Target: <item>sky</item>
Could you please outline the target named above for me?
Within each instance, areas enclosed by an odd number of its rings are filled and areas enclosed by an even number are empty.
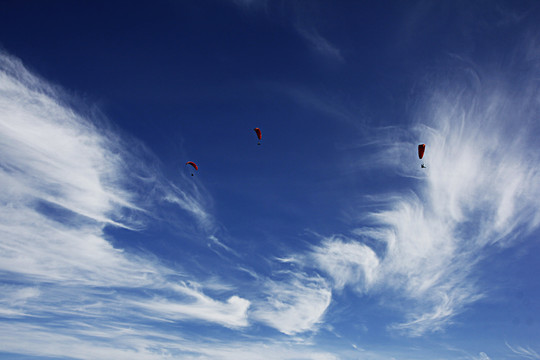
[[[30,360],[47,359],[270,359],[451,360],[540,359],[540,150],[540,4],[536,1],[322,1],[318,0],[82,1],[1,0],[0,15],[0,359]],[[417,145],[426,144],[424,159],[418,159]],[[257,145],[256,126],[262,130],[261,145]],[[192,170],[186,161],[196,162],[198,171]]]

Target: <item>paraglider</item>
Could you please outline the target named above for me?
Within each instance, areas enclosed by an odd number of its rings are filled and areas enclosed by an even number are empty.
[[[188,161],[187,163],[186,161],[186,166],[189,165],[191,165],[192,166],[194,170],[198,171],[198,167],[194,162],[190,161]],[[194,176],[193,170],[191,173],[191,176]]]
[[[426,145],[425,144],[422,144],[418,145],[418,153],[419,159],[423,159],[424,154]],[[425,164],[422,161],[421,168],[426,168]]]
[[[258,128],[254,128],[254,130],[256,134],[259,141],[258,140],[258,145],[261,145],[260,139],[261,141],[262,135],[261,130]]]

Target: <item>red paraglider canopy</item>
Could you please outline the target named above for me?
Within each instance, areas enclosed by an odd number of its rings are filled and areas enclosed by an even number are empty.
[[[419,159],[422,159],[424,155],[425,149],[426,144],[425,146],[425,144],[422,144],[418,145],[418,153]]]
[[[261,140],[262,136],[261,130],[259,128],[255,128],[254,130],[256,133],[259,140]]]
[[[190,161],[186,162],[186,165],[188,165],[188,164],[192,166],[194,166],[192,167],[196,170],[198,170],[198,166],[193,162],[191,161]]]

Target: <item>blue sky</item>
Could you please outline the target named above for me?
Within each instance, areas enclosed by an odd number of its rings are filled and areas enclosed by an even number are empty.
[[[386,1],[380,2],[244,0],[123,2],[57,1],[1,1],[0,8],[0,359],[406,359],[540,359],[539,207],[540,189],[539,121],[540,111],[540,5],[534,1]],[[419,143],[426,143],[425,170],[416,154]],[[186,161],[197,162],[199,169],[192,177]],[[254,127],[262,129],[262,144],[258,147]]]

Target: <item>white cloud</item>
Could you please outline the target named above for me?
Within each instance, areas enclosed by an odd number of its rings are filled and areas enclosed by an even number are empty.
[[[161,199],[162,201],[174,204],[191,214],[198,222],[201,227],[206,231],[210,233],[214,231],[216,227],[213,218],[206,209],[205,203],[207,202],[199,188],[196,184],[192,184],[185,190],[180,189],[179,187],[173,184],[169,184],[168,188],[164,191],[164,195]]]
[[[298,273],[290,273],[287,279],[279,281],[267,280],[264,287],[266,296],[264,301],[254,302],[254,309],[252,312],[252,317],[257,320],[267,324],[285,334],[290,335],[307,331],[313,331],[317,330],[330,303],[332,295],[331,291],[325,281],[319,277],[311,277]]]
[[[129,195],[118,186],[121,158],[109,149],[114,150],[113,139],[97,135],[97,130],[92,124],[85,122],[69,109],[64,107],[48,92],[52,91],[48,86],[27,74],[21,77],[11,71],[24,71],[17,62],[3,56],[0,60],[4,68],[0,75],[0,105],[3,115],[0,121],[2,164],[1,180],[8,190],[3,196],[5,202],[16,200],[27,203],[38,199],[94,220],[119,225],[124,225],[114,220],[115,206],[136,208]]]
[[[27,301],[40,295],[39,289],[32,287],[9,285],[2,285],[0,288],[0,309],[0,316],[7,317],[21,317],[29,315],[23,310]]]
[[[94,225],[67,226],[54,221],[30,208],[20,206],[16,208],[12,206],[1,208],[3,239],[0,243],[1,253],[1,270],[21,275],[33,280],[60,282],[67,284],[85,284],[93,286],[146,286],[159,280],[160,276],[158,268],[144,260],[134,256],[128,257],[119,249],[115,249],[110,243],[105,240],[100,226]]]
[[[314,29],[308,29],[298,26],[297,29],[300,35],[310,43],[310,44],[316,51],[325,56],[336,59],[342,62],[344,59],[339,49],[324,37],[320,35],[318,31]]]
[[[222,242],[214,235],[211,235],[207,238],[210,240],[216,245],[220,248],[221,248],[230,253],[238,257],[240,256],[237,251],[234,250]]]
[[[374,252],[370,247],[354,241],[337,238],[330,238],[324,240],[320,246],[314,247],[313,251],[310,256],[321,270],[328,274],[332,278],[334,282],[333,286],[337,289],[341,289],[346,285],[351,285],[367,290],[376,280],[377,273],[379,264],[379,260]]]
[[[530,347],[512,346],[507,343],[506,342],[507,347],[515,354],[518,355],[523,358],[530,359],[540,359],[540,354],[534,350]]]
[[[493,87],[454,91],[447,89],[435,94],[429,99],[426,119],[430,119],[427,125],[418,125],[418,141],[427,143],[425,161],[429,167],[417,175],[419,184],[416,194],[390,199],[391,209],[372,214],[372,219],[387,231],[376,234],[375,239],[386,244],[386,253],[381,262],[382,279],[390,286],[402,289],[404,295],[422,305],[410,314],[411,320],[395,327],[408,329],[415,335],[442,327],[467,304],[481,298],[481,290],[474,285],[473,270],[483,256],[483,249],[491,245],[506,246],[538,226],[538,208],[535,202],[539,194],[540,174],[538,170],[539,159],[523,151],[531,140],[526,136],[528,119],[520,109],[523,99],[513,98],[512,92],[500,87]],[[416,166],[413,160],[415,143],[408,145],[407,154],[402,164],[410,164],[408,169],[402,168],[403,173],[413,176]],[[513,121],[506,120],[513,113]]]
[[[155,318],[160,318],[167,321],[184,319],[189,318],[202,320],[220,324],[224,326],[234,328],[248,326],[247,311],[250,305],[250,301],[236,296],[229,297],[226,302],[217,301],[202,293],[199,289],[183,284],[179,284],[170,286],[177,294],[181,295],[181,299],[175,301],[174,296],[162,297],[155,297],[150,300],[139,300],[133,301],[131,305],[135,306],[147,311],[149,315]]]
[[[212,228],[212,218],[205,209],[205,196],[196,185],[171,183],[163,177],[153,162],[144,162],[153,156],[134,140],[123,139],[105,124],[84,117],[68,106],[62,93],[27,71],[18,60],[2,53],[0,59],[0,184],[0,196],[0,274],[16,285],[0,295],[0,311],[4,316],[29,318],[37,316],[56,317],[67,314],[100,319],[114,310],[116,315],[128,315],[134,318],[153,317],[162,320],[195,319],[230,327],[247,326],[248,301],[232,293],[225,302],[209,297],[201,286],[188,286],[177,279],[186,277],[179,270],[166,267],[150,257],[137,256],[112,245],[105,232],[106,226],[119,227],[135,230],[143,227],[148,217],[160,217],[156,204],[164,201],[176,204],[175,211],[182,209],[196,218],[206,231]]]
[[[101,359],[160,360],[165,358],[182,359],[230,359],[239,360],[276,359],[335,360],[340,357],[328,352],[319,350],[308,344],[301,344],[294,342],[252,338],[247,340],[223,341],[204,339],[193,339],[171,334],[166,331],[156,331],[139,325],[135,331],[130,323],[90,324],[81,322],[54,327],[54,332],[48,327],[2,322],[0,326],[0,347],[3,351],[34,356],[61,357],[88,360]]]
[[[486,248],[514,246],[540,224],[540,213],[537,200],[540,196],[540,157],[534,150],[538,133],[535,123],[540,107],[537,99],[540,94],[535,84],[520,77],[518,84],[495,77],[484,76],[484,83],[467,69],[467,79],[453,79],[452,84],[442,81],[427,90],[427,95],[417,114],[419,120],[409,134],[401,130],[384,129],[385,136],[376,142],[384,145],[373,162],[417,182],[413,188],[404,188],[396,181],[397,188],[392,194],[372,197],[381,210],[349,217],[364,219],[363,227],[353,230],[354,237],[332,236],[325,239],[304,256],[294,255],[294,259],[305,268],[314,267],[330,276],[335,290],[348,286],[362,293],[400,295],[405,321],[389,327],[414,336],[443,329],[469,304],[483,298],[483,289],[478,286],[474,271],[484,258]],[[416,145],[426,142],[425,169],[421,169],[416,153]]]
[[[490,360],[489,356],[486,353],[482,352],[480,352],[478,357],[474,357],[473,360]]]

